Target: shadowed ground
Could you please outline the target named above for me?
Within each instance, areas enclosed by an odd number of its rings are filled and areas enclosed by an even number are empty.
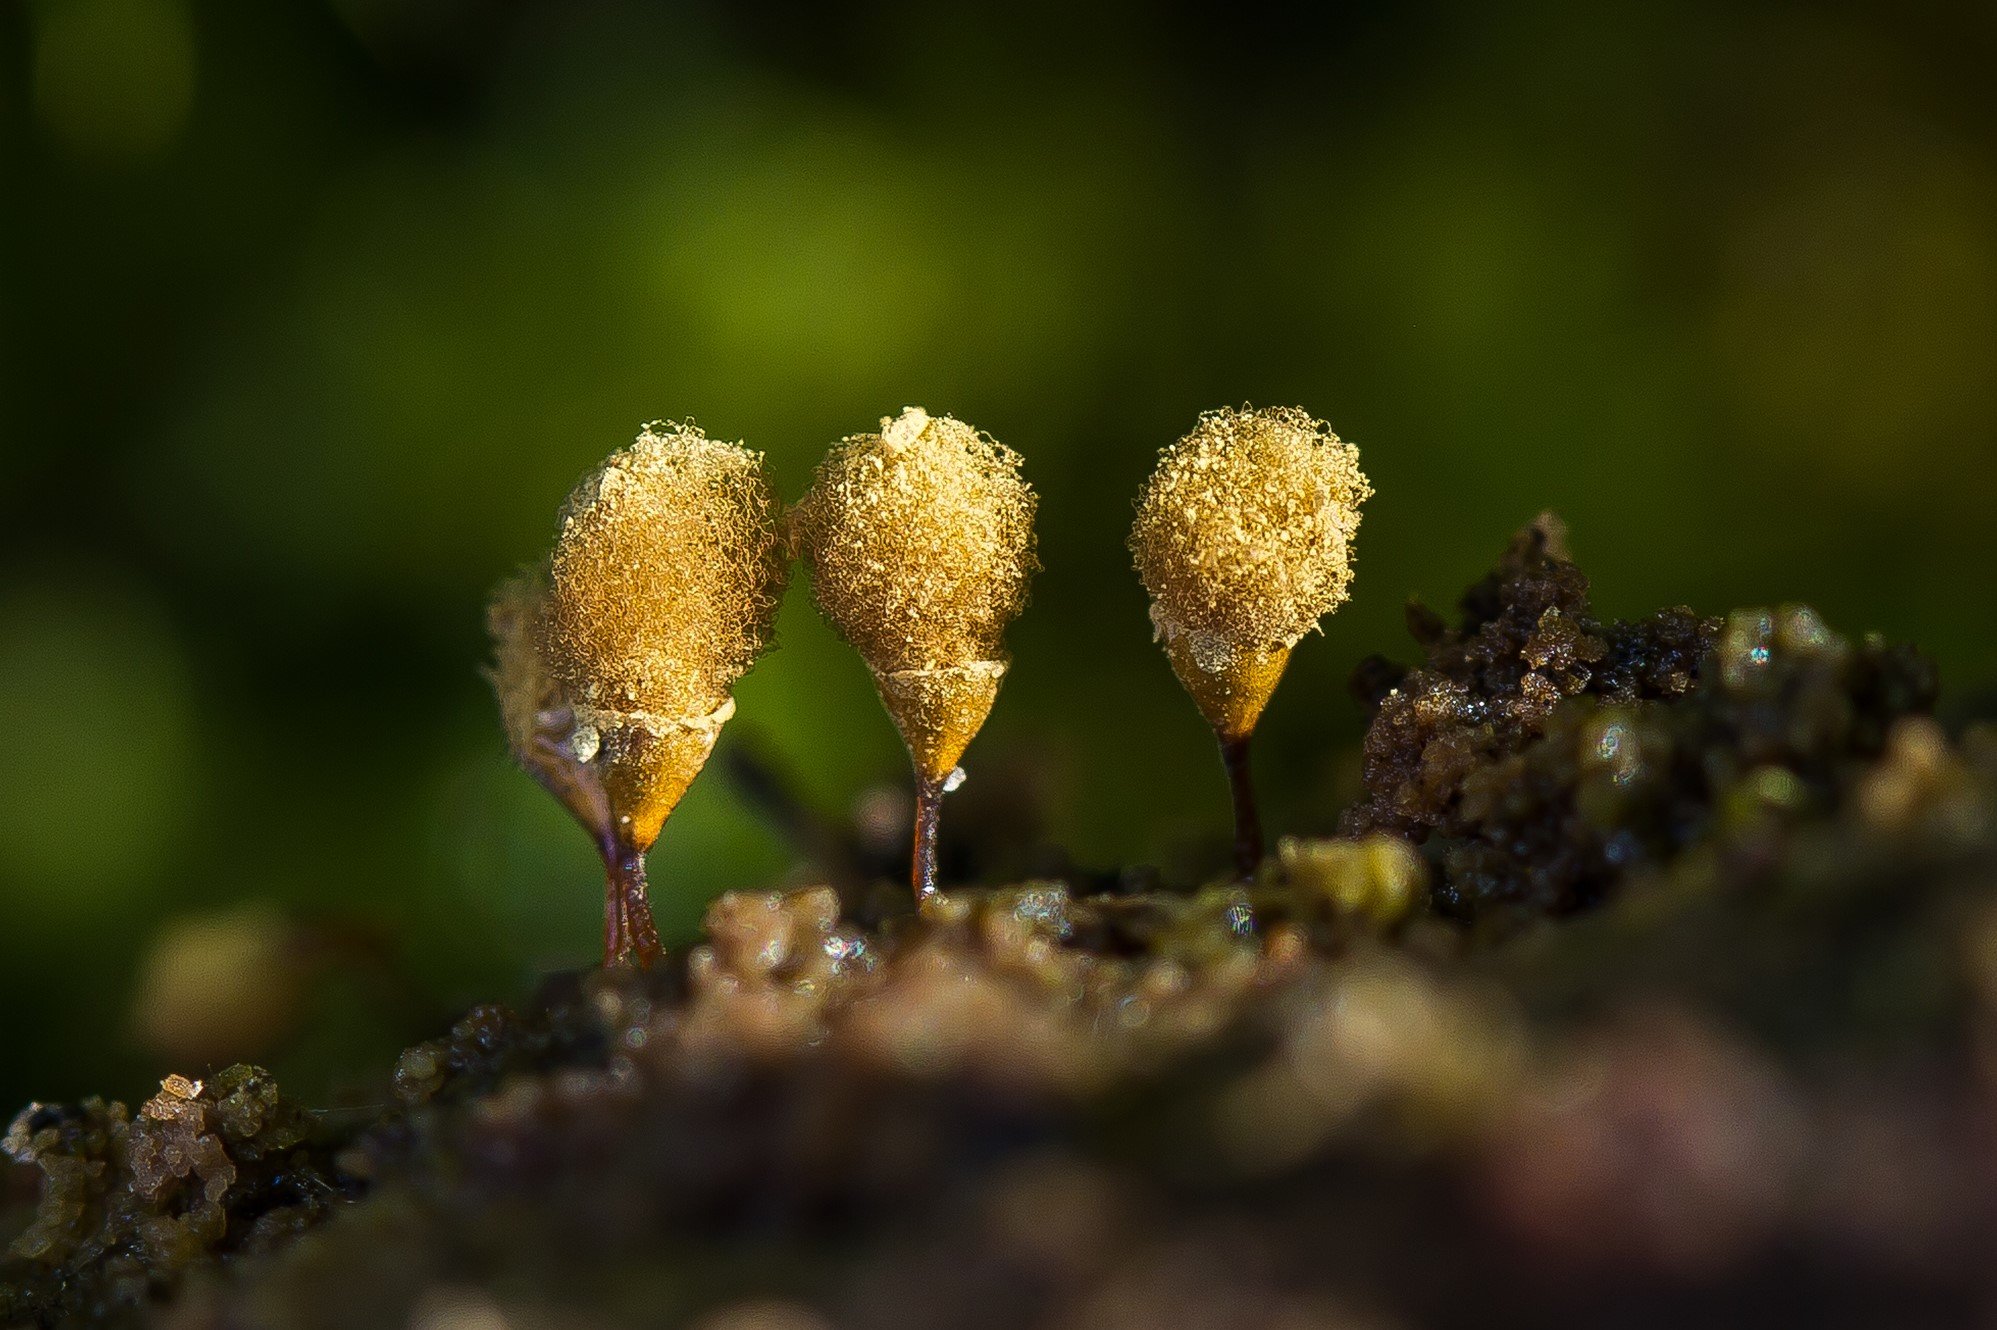
[[[1421,662],[1364,666],[1355,683],[1373,707],[1364,792],[1339,840],[1283,843],[1255,882],[1181,893],[1111,882],[1042,882],[954,895],[927,920],[817,890],[725,896],[709,912],[705,942],[648,973],[587,971],[557,979],[517,1012],[484,1006],[398,1059],[375,1111],[338,1117],[298,1109],[253,1068],[168,1083],[137,1111],[95,1100],[23,1111],[5,1141],[18,1165],[0,1305],[10,1326],[149,1320],[175,1326],[966,1326],[1210,1327],[1981,1323],[1997,1306],[1987,1255],[1996,1232],[1997,735],[1948,736],[1929,716],[1934,678],[1913,652],[1839,636],[1802,608],[1599,623],[1554,521],[1542,518],[1466,596],[1458,624],[1412,610]]]

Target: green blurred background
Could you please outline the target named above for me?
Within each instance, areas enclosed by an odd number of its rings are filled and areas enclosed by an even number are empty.
[[[1361,655],[1403,651],[1402,600],[1449,602],[1534,511],[1559,509],[1609,611],[1810,599],[1838,626],[1920,640],[1938,657],[1956,714],[1987,711],[1997,677],[1997,98],[1997,9],[1988,4],[1355,4],[1254,21],[1112,4],[761,6],[574,0],[4,0],[0,12],[0,1099],[139,1092],[163,1071],[255,1054],[322,1098],[469,999],[519,995],[538,973],[590,961],[601,933],[599,873],[585,839],[506,757],[479,669],[485,589],[545,547],[567,486],[649,417],[684,416],[764,450],[791,498],[828,442],[913,402],[971,420],[1018,449],[1042,495],[1043,576],[1012,639],[1017,665],[945,825],[993,846],[978,871],[1148,862],[1190,876],[1223,863],[1226,805],[1210,742],[1155,651],[1121,539],[1152,452],[1222,402],[1303,403],[1360,445],[1373,482],[1353,603],[1302,649],[1262,728],[1261,771],[1277,829],[1328,829],[1349,786],[1359,717],[1342,680]],[[758,752],[828,822],[893,811],[904,759],[857,663],[793,591],[779,649],[744,681],[722,754]],[[676,813],[652,861],[664,922],[684,934],[710,894],[812,873],[718,763]]]

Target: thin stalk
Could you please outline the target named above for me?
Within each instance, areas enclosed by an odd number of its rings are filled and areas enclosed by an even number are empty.
[[[936,866],[941,804],[945,788],[942,780],[928,780],[918,776],[916,783],[916,796],[911,873],[912,884],[919,907],[927,905],[936,895]]]
[[[604,968],[610,968],[620,963],[627,949],[625,922],[624,899],[612,869],[606,884],[605,906]]]
[[[608,839],[601,847],[607,870],[605,920],[605,967],[628,963],[647,968],[664,954],[648,901],[644,851]]]
[[[1249,733],[1236,736],[1217,735],[1231,790],[1235,823],[1234,862],[1237,876],[1244,880],[1253,877],[1264,856],[1264,841],[1253,784]]]

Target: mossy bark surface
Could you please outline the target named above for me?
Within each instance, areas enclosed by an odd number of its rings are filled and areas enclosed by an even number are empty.
[[[102,1101],[24,1111],[5,1140],[17,1166],[0,1324],[712,1326],[1450,1326],[1975,1323],[1996,1307],[1997,1070],[1997,732],[1937,725],[1932,675],[1913,652],[1838,636],[1802,608],[1599,622],[1554,523],[1541,521],[1466,598],[1458,625],[1413,613],[1422,661],[1359,672],[1373,719],[1364,793],[1336,842],[1281,842],[1254,880],[1182,891],[1080,880],[947,893],[927,910],[856,922],[831,890],[725,896],[710,910],[706,940],[650,971],[585,971],[556,979],[517,1011],[483,1006],[397,1061],[377,1113],[337,1120],[304,1113],[251,1068],[171,1083],[135,1113]]]

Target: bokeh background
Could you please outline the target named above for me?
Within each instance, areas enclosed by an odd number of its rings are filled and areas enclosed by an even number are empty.
[[[1997,10],[1985,3],[1349,4],[1256,21],[1117,4],[777,6],[584,0],[11,0],[0,5],[0,1102],[141,1090],[160,1073],[253,1054],[322,1099],[469,1000],[519,995],[537,974],[590,960],[602,919],[593,852],[550,800],[507,763],[480,671],[486,588],[544,549],[567,486],[650,417],[685,417],[762,449],[793,498],[826,444],[912,402],[970,419],[1020,450],[1041,494],[1044,571],[1012,640],[1017,665],[945,824],[984,847],[971,874],[1153,863],[1185,879],[1222,864],[1226,803],[1209,741],[1155,651],[1121,539],[1149,458],[1209,405],[1300,402],[1359,444],[1374,483],[1353,602],[1301,651],[1264,724],[1260,768],[1276,829],[1327,830],[1350,786],[1359,717],[1343,678],[1365,653],[1405,651],[1404,598],[1447,604],[1539,508],[1563,512],[1608,611],[1810,600],[1837,626],[1921,641],[1938,659],[1955,713],[1989,712],[1997,673]],[[891,822],[904,760],[858,662],[818,623],[799,587],[710,768],[653,855],[663,923],[684,935],[712,893],[811,875],[808,846],[760,811],[737,773],[747,757],[828,827]]]

